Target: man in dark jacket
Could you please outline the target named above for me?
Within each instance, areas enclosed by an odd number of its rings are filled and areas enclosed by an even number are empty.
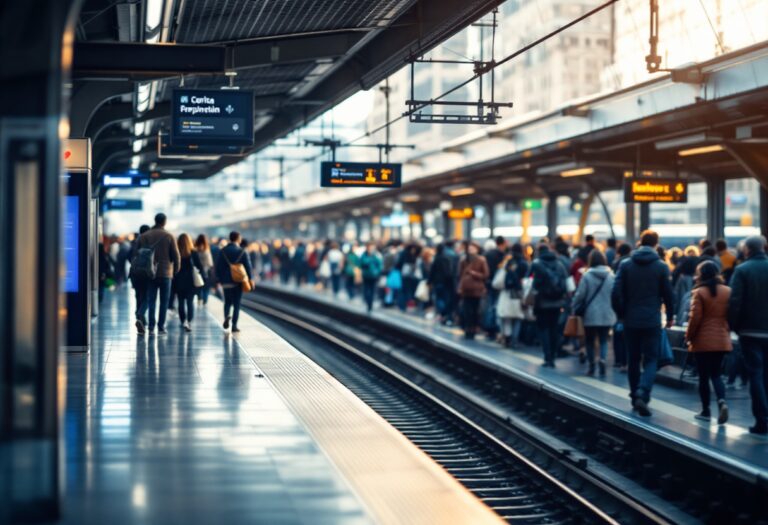
[[[428,282],[434,292],[437,310],[440,315],[440,323],[446,325],[452,325],[455,300],[455,295],[456,283],[454,257],[451,247],[450,242],[446,242],[438,246],[436,255],[430,268],[428,278]]]
[[[648,230],[641,234],[641,246],[625,261],[619,267],[612,292],[612,306],[618,317],[623,323],[626,345],[628,353],[628,375],[633,408],[641,415],[646,417],[651,415],[648,405],[657,369],[657,364],[660,352],[661,334],[660,310],[663,302],[666,310],[667,328],[673,325],[674,300],[668,266],[659,258],[656,248],[660,239],[656,232]],[[642,376],[640,370],[641,359],[643,364]]]
[[[233,282],[230,265],[243,264],[249,281],[253,281],[253,272],[247,252],[239,246],[241,239],[239,232],[234,231],[229,234],[230,243],[221,250],[215,262],[215,271],[217,278],[223,289],[224,295],[224,314],[225,320],[222,327],[226,330],[232,325],[232,333],[239,333],[238,324],[239,314],[242,297],[242,284]]]
[[[499,327],[497,319],[497,305],[499,297],[499,291],[492,288],[492,281],[495,274],[503,260],[506,254],[507,248],[507,241],[501,236],[495,238],[495,246],[486,252],[485,256],[487,264],[489,268],[489,278],[486,283],[487,294],[486,299],[486,308],[484,314],[483,327],[486,331],[489,340],[496,340],[499,331]]]
[[[534,310],[537,328],[544,355],[544,361],[543,366],[554,368],[556,355],[560,345],[560,333],[559,320],[561,312],[566,304],[567,291],[566,287],[567,271],[565,267],[545,243],[538,246],[538,258],[532,263],[533,283],[533,289],[535,293]]]
[[[749,428],[750,433],[768,435],[768,257],[765,252],[766,240],[763,236],[755,236],[747,239],[744,248],[746,261],[735,268],[731,281],[732,292],[730,297],[728,315],[731,328],[738,333],[741,347],[750,375],[750,391],[753,414],[756,420],[755,425]]]

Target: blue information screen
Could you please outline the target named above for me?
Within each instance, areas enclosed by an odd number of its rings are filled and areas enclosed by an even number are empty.
[[[63,200],[63,219],[61,225],[61,236],[63,260],[65,269],[64,278],[62,282],[62,291],[66,293],[77,293],[79,289],[79,245],[80,227],[79,220],[80,196],[65,196]]]
[[[173,90],[171,108],[172,122],[170,140],[172,146],[194,145],[201,146],[250,146],[254,144],[253,109],[253,91],[221,90],[200,90],[180,88]]]

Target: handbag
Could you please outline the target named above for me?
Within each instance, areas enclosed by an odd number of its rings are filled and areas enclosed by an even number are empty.
[[[574,277],[572,276],[568,276],[565,282],[566,286],[566,289],[567,293],[571,293],[575,292],[576,288],[577,288]]]
[[[393,290],[400,290],[402,287],[402,276],[399,270],[394,269],[387,275],[387,287]]]
[[[671,344],[666,329],[662,329],[661,332],[660,353],[657,362],[657,370],[665,366],[672,364],[674,361],[674,356]]]
[[[363,281],[362,271],[359,267],[354,267],[353,270],[353,283],[356,285],[361,285]]]
[[[531,307],[535,305],[536,299],[536,291],[533,286],[533,277],[528,277],[522,280],[523,296],[523,305]]]
[[[497,314],[500,318],[507,319],[524,319],[525,315],[523,309],[521,300],[510,292],[500,294],[497,306]]]
[[[504,290],[505,286],[506,276],[506,271],[503,267],[496,270],[491,283],[492,288],[499,291]]]
[[[429,302],[430,298],[430,292],[429,287],[426,280],[421,280],[418,284],[414,294],[415,299],[419,301],[424,303]]]
[[[192,280],[194,288],[200,288],[204,286],[205,282],[200,272],[196,266],[192,266]]]
[[[331,276],[331,267],[330,262],[325,258],[321,263],[318,270],[318,277],[325,279],[329,279]]]
[[[241,287],[243,292],[245,293],[250,292],[253,288],[249,280],[247,279],[241,283]]]
[[[564,330],[563,334],[565,337],[580,338],[584,337],[585,333],[583,321],[582,317],[574,315],[570,315],[567,320]]]
[[[235,283],[242,283],[248,281],[248,275],[244,265],[239,262],[245,252],[243,249],[238,257],[235,262],[236,263],[231,263],[224,252],[222,251],[225,261],[229,264],[232,281]]]

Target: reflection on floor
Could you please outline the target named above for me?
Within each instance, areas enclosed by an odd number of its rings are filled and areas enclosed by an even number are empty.
[[[138,339],[132,326],[133,302],[127,289],[106,295],[96,324],[91,354],[66,356],[67,389],[64,428],[65,472],[64,523],[79,524],[255,524],[311,523],[344,524],[371,523],[367,512],[268,382],[259,377],[255,366],[205,310],[198,310],[191,335],[182,332],[176,319],[171,317],[168,336]]]

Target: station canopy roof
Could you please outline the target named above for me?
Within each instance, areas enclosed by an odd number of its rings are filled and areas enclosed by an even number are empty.
[[[71,136],[88,136],[93,140],[95,176],[104,171],[126,169],[138,154],[140,168],[154,168],[159,177],[206,178],[240,159],[234,156],[193,162],[157,158],[157,130],[168,126],[170,114],[169,93],[183,81],[185,87],[217,89],[230,83],[228,72],[235,71],[234,85],[254,92],[255,124],[255,146],[249,151],[257,151],[316,117],[359,90],[370,88],[406,64],[408,59],[424,53],[499,4],[496,0],[148,0],[120,3],[109,0],[85,0],[77,26],[72,78]],[[137,101],[149,91],[149,103],[145,109]]]

